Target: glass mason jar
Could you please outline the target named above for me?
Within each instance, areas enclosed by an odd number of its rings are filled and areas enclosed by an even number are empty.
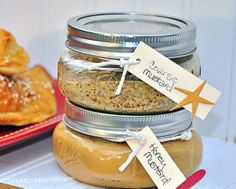
[[[140,130],[145,125],[149,125],[152,130],[177,165],[186,177],[195,171],[201,162],[202,154],[202,144],[201,139],[197,132],[192,130],[191,115],[187,110],[183,109],[170,113],[151,115],[131,115],[102,113],[81,108],[67,101],[66,104],[66,114],[64,117],[64,122],[60,123],[55,129],[53,135],[53,151],[60,167],[68,174],[81,182],[96,186],[122,188],[143,188],[154,187],[155,185],[152,181],[143,167],[137,159],[133,159],[125,171],[121,173],[118,168],[125,162],[131,152],[131,150],[125,142],[118,142],[125,137],[126,128],[132,131]],[[189,138],[185,139],[177,136],[185,135],[191,133]]]
[[[68,27],[67,49],[61,57],[58,66],[58,78],[60,89],[67,99],[64,120],[55,129],[53,135],[53,151],[57,161],[64,171],[78,180],[95,186],[125,188],[141,188],[154,187],[153,183],[137,159],[133,160],[123,173],[119,172],[118,168],[127,158],[131,151],[127,144],[123,142],[126,136],[125,132],[128,128],[132,133],[138,131],[148,125],[163,145],[175,162],[186,176],[192,173],[200,164],[202,155],[202,145],[200,137],[192,128],[191,113],[184,109],[169,111],[175,104],[174,102],[130,73],[126,75],[123,87],[119,95],[115,94],[123,70],[121,66],[105,66],[94,69],[93,66],[100,62],[128,59],[141,40],[196,76],[200,76],[200,65],[195,46],[196,28],[194,24],[186,20],[151,14],[125,13],[103,13],[78,16],[69,20]],[[187,132],[188,138],[184,138]]]
[[[129,58],[131,54],[140,41],[144,42],[172,60],[176,63],[195,75],[200,76],[200,65],[195,46],[195,36],[196,28],[194,24],[185,20],[150,14],[118,13],[99,14],[85,15],[72,18],[68,23],[68,38],[66,44],[68,48],[62,55],[58,65],[58,79],[61,91],[70,101],[82,107],[105,112],[113,112],[125,114],[136,114],[145,113],[147,114],[168,111],[176,104],[174,102],[156,90],[133,75],[129,73],[126,76],[122,90],[120,95],[114,95],[121,77],[122,71],[120,67],[112,67],[95,70],[83,69],[86,67],[101,62],[114,60],[118,60],[122,58]]]

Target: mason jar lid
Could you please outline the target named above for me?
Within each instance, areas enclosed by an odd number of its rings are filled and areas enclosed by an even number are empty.
[[[72,18],[68,21],[68,35],[66,45],[68,48],[78,52],[99,57],[117,59],[124,58],[128,58],[137,46],[140,41],[142,41],[169,58],[174,58],[186,56],[190,54],[195,50],[196,26],[190,21],[183,19],[161,15],[141,13],[125,13],[117,12],[115,13],[101,13],[80,15]]]
[[[66,125],[72,129],[87,135],[105,138],[113,140],[121,139],[125,137],[125,133],[128,128],[131,131],[139,131],[147,125],[151,128],[155,135],[159,138],[167,138],[177,136],[181,134],[185,131],[190,129],[192,121],[191,117],[191,113],[185,109],[181,109],[177,111],[170,112],[161,114],[149,115],[128,115],[105,113],[99,112],[85,109],[73,104],[66,99],[64,122]]]

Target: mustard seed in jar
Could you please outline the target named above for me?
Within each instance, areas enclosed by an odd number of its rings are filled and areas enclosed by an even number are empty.
[[[162,144],[184,175],[187,176],[194,172],[200,164],[202,156],[202,144],[201,139],[197,132],[193,131],[191,114],[187,109],[170,110],[175,104],[174,102],[130,73],[123,75],[127,67],[124,62],[128,60],[134,50],[141,41],[150,46],[196,76],[200,76],[200,65],[196,51],[195,40],[196,26],[188,20],[152,14],[124,13],[102,13],[77,16],[69,20],[68,27],[67,49],[62,56],[58,65],[58,77],[60,88],[66,98],[64,121],[54,129],[52,147],[57,162],[64,172],[81,182],[96,186],[122,188],[146,188],[156,186],[136,157],[131,161],[122,173],[119,168],[127,163],[127,158],[132,151],[125,142],[130,137],[129,133],[136,134],[147,125]],[[120,86],[120,81],[124,81],[121,93],[117,92]]]
[[[130,73],[126,75],[123,87],[120,95],[116,95],[115,92],[121,78],[122,70],[119,66],[104,67],[99,69],[83,69],[100,62],[118,60],[122,58],[129,58],[132,53],[140,41],[142,41],[169,58],[196,76],[200,76],[200,65],[195,46],[195,36],[196,28],[194,24],[186,20],[151,14],[117,13],[106,13],[102,14],[94,14],[78,16],[69,20],[68,25],[68,38],[66,44],[68,48],[62,56],[58,65],[58,79],[61,90],[66,97],[72,102],[82,107],[105,112],[112,112],[126,114],[148,114],[168,111],[176,104],[174,102]]]

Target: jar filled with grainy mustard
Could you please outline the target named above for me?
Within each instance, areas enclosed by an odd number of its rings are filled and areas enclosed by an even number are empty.
[[[66,173],[82,182],[96,186],[122,188],[146,188],[155,186],[143,167],[135,157],[123,173],[119,172],[119,167],[127,158],[132,151],[125,142],[126,130],[136,132],[148,125],[186,177],[190,175],[200,164],[202,156],[202,144],[201,139],[197,132],[193,131],[191,113],[184,109],[172,110],[176,103],[129,72],[122,78],[123,68],[122,62],[127,61],[138,44],[142,41],[196,76],[200,75],[201,70],[195,44],[196,28],[192,22],[183,19],[153,14],[125,13],[101,13],[76,16],[68,21],[68,34],[66,44],[67,49],[62,55],[58,64],[58,79],[60,88],[66,99],[66,108],[63,121],[55,128],[53,136],[53,151],[59,165]],[[119,92],[116,91],[123,79],[123,85]]]
[[[174,102],[133,75],[127,73],[121,93],[117,96],[115,93],[121,77],[122,69],[118,66],[103,67],[95,69],[91,69],[92,65],[101,62],[114,60],[127,59],[137,46],[140,41],[142,41],[164,55],[196,76],[200,76],[200,65],[198,57],[196,53],[195,40],[196,29],[194,24],[185,20],[150,14],[112,13],[108,14],[99,14],[80,16],[70,19],[68,23],[68,38],[66,43],[67,49],[60,59],[58,66],[58,78],[61,90],[66,97],[72,102],[82,107],[88,108],[99,111],[131,114],[154,113],[168,111],[176,104]]]

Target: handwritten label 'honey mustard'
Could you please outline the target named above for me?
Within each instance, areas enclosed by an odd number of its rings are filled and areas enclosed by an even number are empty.
[[[151,130],[147,125],[143,130],[140,131],[140,135],[144,136],[146,138],[146,142],[145,143],[137,154],[136,156],[156,185],[159,189],[172,189],[176,188],[187,179],[185,177],[183,174],[180,170],[167,152]],[[129,139],[126,141],[132,150],[135,150],[139,144],[137,140],[133,139]]]

